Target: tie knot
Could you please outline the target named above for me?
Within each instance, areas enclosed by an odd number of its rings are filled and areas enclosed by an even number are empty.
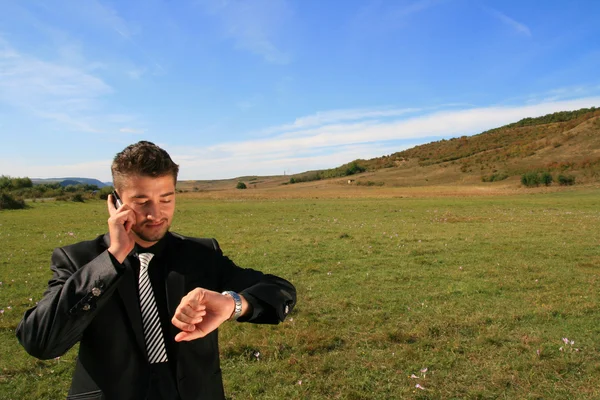
[[[153,253],[140,253],[139,252],[138,257],[140,261],[140,266],[144,268],[148,267],[149,264],[154,255]]]

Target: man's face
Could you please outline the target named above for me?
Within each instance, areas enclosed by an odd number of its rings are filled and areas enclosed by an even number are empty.
[[[151,177],[143,176],[131,176],[124,179],[119,194],[124,204],[128,205],[135,213],[136,218],[136,222],[132,229],[137,236],[136,242],[143,247],[149,247],[161,239],[167,232],[172,222],[175,208],[175,184],[172,176]]]

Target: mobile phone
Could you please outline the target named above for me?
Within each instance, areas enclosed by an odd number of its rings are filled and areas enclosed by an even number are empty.
[[[113,191],[112,194],[113,202],[116,209],[120,208],[123,204],[119,196],[116,191]]]

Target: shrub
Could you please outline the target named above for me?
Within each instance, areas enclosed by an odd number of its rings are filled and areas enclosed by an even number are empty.
[[[23,199],[18,199],[9,194],[3,192],[0,196],[0,210],[7,209],[22,209],[27,208]]]
[[[482,181],[485,182],[490,182],[501,181],[506,179],[509,177],[508,174],[499,172],[497,173],[495,173],[488,176],[482,176]]]
[[[349,164],[347,168],[345,169],[344,174],[347,176],[357,174],[366,171],[366,170],[367,169],[360,165],[355,161],[353,161],[353,162]]]
[[[15,178],[3,175],[0,178],[0,189],[6,189],[10,190],[26,188],[31,188],[33,185],[31,179],[27,177],[21,178]]]
[[[523,174],[521,178],[521,182],[524,186],[531,187],[539,186],[540,182],[541,184],[541,179],[540,175],[536,172],[528,172],[524,174]]]
[[[84,202],[84,199],[81,193],[77,193],[73,195],[71,199],[74,202]]]
[[[543,183],[545,186],[549,186],[552,184],[553,180],[553,179],[552,175],[548,172],[543,172],[540,179],[542,184]]]
[[[247,187],[245,183],[240,181],[239,183],[238,181],[236,188],[239,189],[247,189]]]
[[[558,177],[558,181],[560,185],[565,186],[569,186],[574,184],[575,182],[575,176],[571,175],[566,175],[560,174]]]
[[[111,194],[114,189],[113,186],[105,186],[98,191],[99,198],[103,200],[107,200],[108,199],[108,195]]]
[[[357,181],[356,184],[360,186],[384,186],[385,184],[385,182],[379,181]]]

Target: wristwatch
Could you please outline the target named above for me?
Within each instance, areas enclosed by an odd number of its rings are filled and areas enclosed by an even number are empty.
[[[238,293],[231,291],[225,291],[221,293],[224,295],[228,295],[232,297],[235,303],[235,307],[233,313],[229,319],[230,321],[234,321],[238,319],[241,315],[242,311],[242,301],[240,296]]]

